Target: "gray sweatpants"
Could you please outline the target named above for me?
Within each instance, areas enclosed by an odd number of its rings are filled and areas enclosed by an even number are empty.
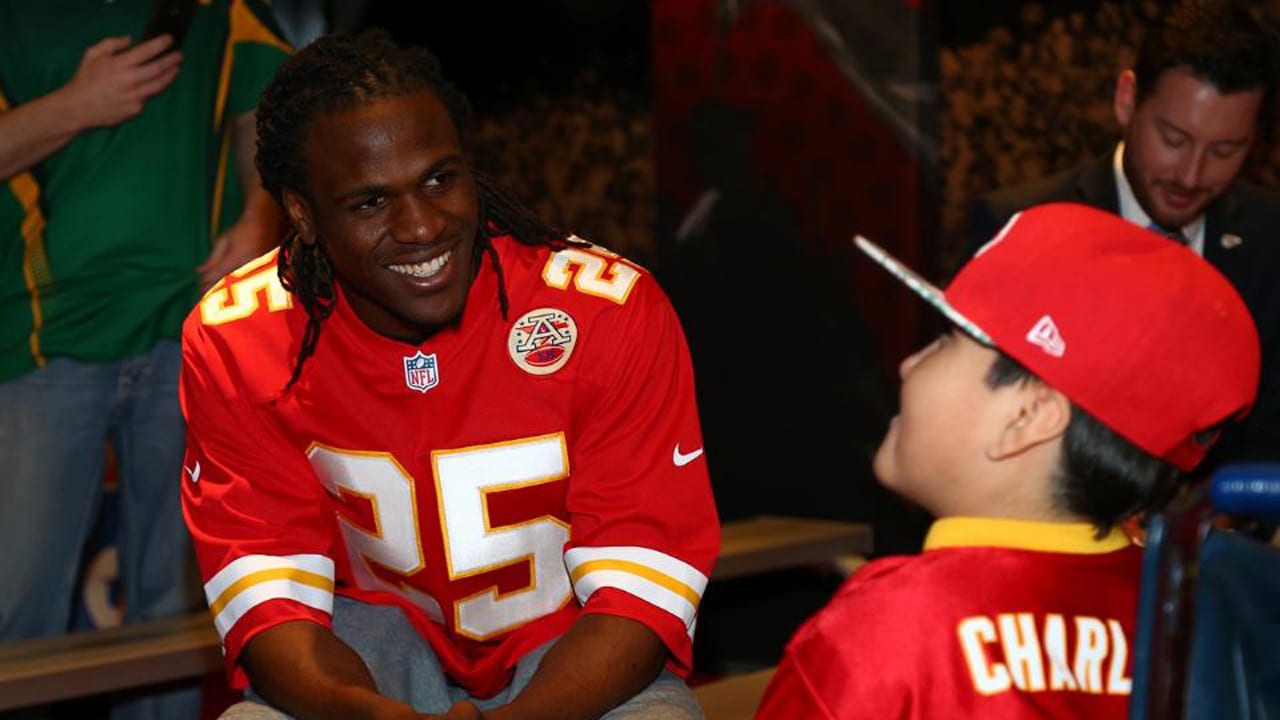
[[[444,713],[456,702],[470,698],[463,689],[449,682],[433,651],[398,608],[362,603],[338,596],[334,603],[333,626],[335,634],[354,649],[364,660],[383,695],[405,702],[419,712]],[[664,669],[651,685],[623,704],[602,717],[608,720],[703,720],[704,717],[688,685]],[[492,698],[472,701],[483,711],[509,703],[528,683],[551,645],[551,641],[525,655],[517,664],[511,684]],[[219,720],[286,720],[290,717],[267,705],[250,690],[246,693],[247,701],[231,706]]]

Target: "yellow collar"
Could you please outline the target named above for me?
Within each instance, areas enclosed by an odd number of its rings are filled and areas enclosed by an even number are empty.
[[[997,518],[973,517],[949,517],[934,521],[924,543],[924,550],[960,547],[995,547],[1047,552],[1078,554],[1102,554],[1125,548],[1131,544],[1124,532],[1114,527],[1107,536],[1096,539],[1096,528],[1088,523],[1043,522]]]

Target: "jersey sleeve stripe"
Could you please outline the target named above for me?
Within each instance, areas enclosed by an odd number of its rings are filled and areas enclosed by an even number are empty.
[[[691,605],[695,607],[700,601],[700,595],[689,586],[641,564],[627,561],[602,559],[583,562],[574,569],[571,576],[572,581],[576,585],[582,577],[594,572],[609,571],[628,573],[641,577],[683,598]]]
[[[696,605],[689,602],[687,598],[645,578],[623,571],[603,569],[584,574],[579,578],[575,577],[574,588],[580,602],[585,605],[592,594],[601,588],[608,587],[621,590],[637,597],[677,617],[685,625],[688,635],[692,637],[694,621],[696,617]]]
[[[695,567],[670,555],[648,548],[633,546],[580,546],[569,549],[565,554],[566,565],[571,575],[581,563],[599,560],[618,560],[644,566],[667,576],[675,582],[689,587],[699,599],[707,586],[707,577]]]
[[[333,593],[334,581],[330,578],[295,568],[277,568],[257,572],[243,577],[224,591],[209,603],[210,609],[215,615],[220,614],[227,605],[244,592],[256,586],[283,580],[290,584],[309,586]]]
[[[685,625],[691,635],[701,597],[707,583],[706,576],[690,565],[676,558],[648,548],[625,546],[606,547],[575,547],[566,552],[565,560],[577,597],[584,605],[595,591],[603,587],[611,587],[631,594],[675,615]]]
[[[327,578],[332,582],[334,575],[334,564],[331,558],[317,554],[301,554],[284,556],[255,554],[243,556],[227,564],[205,583],[205,593],[211,604],[231,586],[245,577],[264,570],[280,568],[294,568]]]
[[[326,589],[287,579],[274,579],[258,583],[236,595],[214,616],[215,625],[220,635],[224,639],[239,619],[259,604],[272,600],[282,599],[297,602],[319,610],[327,614],[332,614],[333,594],[331,581]]]
[[[288,556],[250,555],[239,558],[226,566],[205,584],[205,593],[219,633],[223,638],[241,617],[254,607],[269,600],[282,599],[295,601],[327,613],[332,611],[334,583],[334,565],[330,558],[320,555],[309,554]]]

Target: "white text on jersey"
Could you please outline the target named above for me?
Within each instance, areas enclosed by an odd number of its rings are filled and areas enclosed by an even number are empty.
[[[981,695],[993,695],[1016,689],[1023,692],[1064,691],[1097,694],[1130,695],[1132,682],[1128,674],[1128,643],[1122,626],[1117,620],[1083,616],[1070,617],[1072,644],[1068,643],[1068,619],[1060,614],[1044,614],[1040,623],[1036,614],[1024,612],[965,618],[957,624],[957,637],[975,689]]]

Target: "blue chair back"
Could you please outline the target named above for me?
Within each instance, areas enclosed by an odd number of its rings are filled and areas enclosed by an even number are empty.
[[[1280,719],[1280,550],[1244,532],[1219,529],[1213,519],[1221,514],[1273,523],[1280,520],[1280,464],[1255,464],[1224,467],[1204,486],[1152,520],[1148,530],[1139,603],[1138,633],[1135,644],[1130,720]]]

